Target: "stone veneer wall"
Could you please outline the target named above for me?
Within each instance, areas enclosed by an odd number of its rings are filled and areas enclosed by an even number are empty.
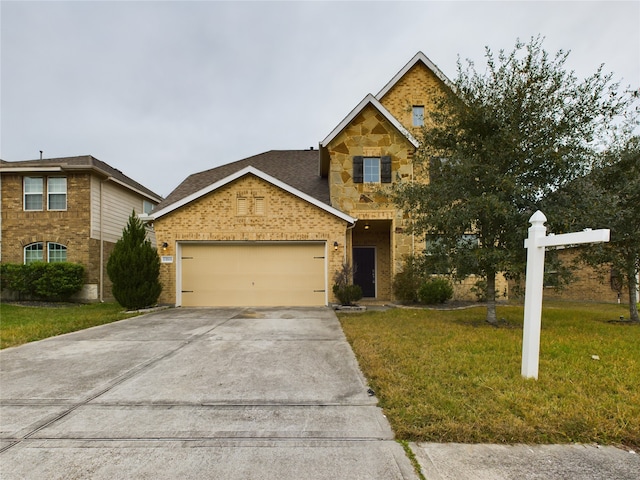
[[[247,175],[154,221],[154,228],[158,244],[159,255],[176,256],[176,243],[182,241],[201,241],[205,242],[228,241],[326,241],[328,245],[328,278],[329,302],[334,301],[331,291],[333,277],[345,258],[346,222],[331,214],[253,175]],[[176,304],[176,264],[179,259],[175,259],[173,263],[162,263],[160,279],[164,287],[159,301],[163,303]],[[247,198],[249,207],[246,215],[239,215],[237,211],[237,197]],[[264,214],[258,215],[252,208],[254,198],[264,198]],[[165,251],[161,246],[165,241],[169,245]],[[338,242],[338,251],[333,249],[334,242]]]
[[[412,106],[417,105],[425,106],[425,122],[429,121],[428,112],[435,108],[435,99],[447,88],[439,78],[421,62],[417,62],[380,100],[380,103],[408,130],[419,140],[420,136],[420,128],[412,125]]]
[[[376,157],[391,156],[392,182],[410,182],[413,178],[413,155],[415,147],[372,106],[368,106],[327,146],[331,158],[329,178],[332,205],[342,211],[361,220],[390,220],[390,230],[384,242],[376,241],[378,256],[377,272],[378,284],[378,299],[391,300],[391,281],[396,270],[401,264],[401,257],[412,252],[413,243],[410,237],[403,234],[405,223],[402,211],[396,209],[384,193],[392,188],[390,184],[353,183],[353,157],[359,155]],[[354,245],[360,244],[364,241],[354,234]],[[348,251],[349,259],[352,251]]]

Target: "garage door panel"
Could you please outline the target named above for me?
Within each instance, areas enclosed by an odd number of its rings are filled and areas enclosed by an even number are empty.
[[[325,276],[324,243],[285,243],[281,244],[254,244],[248,245],[226,244],[187,244],[182,246],[182,305],[187,306],[228,306],[325,305]]]

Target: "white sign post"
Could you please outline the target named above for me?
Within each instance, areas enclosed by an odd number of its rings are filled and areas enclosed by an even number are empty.
[[[527,259],[524,312],[523,345],[521,375],[526,378],[538,378],[538,373],[543,287],[545,248],[553,246],[567,246],[584,243],[597,243],[608,242],[610,237],[610,229],[604,229],[594,230],[588,229],[582,232],[546,236],[546,228],[544,224],[548,218],[538,209],[529,220],[531,226],[528,231],[528,237],[523,244],[527,251]]]

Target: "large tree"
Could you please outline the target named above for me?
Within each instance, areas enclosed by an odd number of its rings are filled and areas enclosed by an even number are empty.
[[[619,281],[619,287],[628,291],[630,319],[635,322],[639,322],[637,288],[637,278],[640,271],[640,137],[633,136],[620,146],[616,146],[602,153],[602,162],[587,175],[578,179],[545,200],[545,208],[555,220],[550,224],[554,229],[575,230],[586,228],[607,228],[611,230],[610,242],[596,245],[581,247],[578,251],[578,259],[609,275],[612,269]]]
[[[395,203],[411,215],[414,232],[425,235],[428,258],[445,259],[450,274],[459,278],[474,274],[485,278],[488,304],[487,322],[496,323],[495,298],[496,275],[500,272],[517,277],[524,269],[525,255],[523,244],[531,214],[537,210],[540,199],[590,169],[594,154],[609,138],[617,117],[622,114],[629,101],[610,74],[604,74],[602,66],[590,77],[579,81],[574,73],[565,69],[568,52],[562,51],[550,56],[542,47],[543,40],[539,36],[526,44],[518,41],[510,54],[500,50],[497,56],[487,47],[486,52],[486,68],[479,73],[471,61],[458,62],[458,73],[451,90],[443,93],[426,120],[417,158],[429,166],[429,184],[416,183],[399,186],[394,195]]]

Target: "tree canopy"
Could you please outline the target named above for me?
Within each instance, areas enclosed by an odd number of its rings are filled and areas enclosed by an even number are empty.
[[[425,236],[427,259],[439,260],[439,268],[459,278],[474,274],[486,279],[488,304],[487,321],[495,324],[495,280],[500,271],[513,278],[523,272],[526,258],[523,246],[529,218],[539,207],[541,199],[589,171],[599,150],[614,138],[617,127],[616,119],[623,115],[630,102],[628,97],[601,67],[592,75],[582,81],[564,67],[569,53],[561,50],[552,56],[543,49],[541,37],[536,37],[526,44],[518,41],[510,54],[502,50],[496,55],[486,47],[486,67],[483,72],[477,71],[472,61],[458,62],[458,72],[452,88],[435,100],[435,107],[426,120],[416,158],[428,166],[429,182],[400,185],[395,189],[394,200],[413,220],[413,231]]]
[[[627,288],[629,303],[630,319],[636,322],[640,321],[637,307],[637,277],[640,272],[640,136],[633,136],[620,146],[616,146],[603,152],[600,165],[587,175],[578,179],[545,200],[545,209],[553,214],[555,220],[552,226],[560,230],[580,230],[586,228],[607,228],[611,230],[610,242],[580,248],[578,259],[610,275],[611,269],[620,281],[619,288]]]

